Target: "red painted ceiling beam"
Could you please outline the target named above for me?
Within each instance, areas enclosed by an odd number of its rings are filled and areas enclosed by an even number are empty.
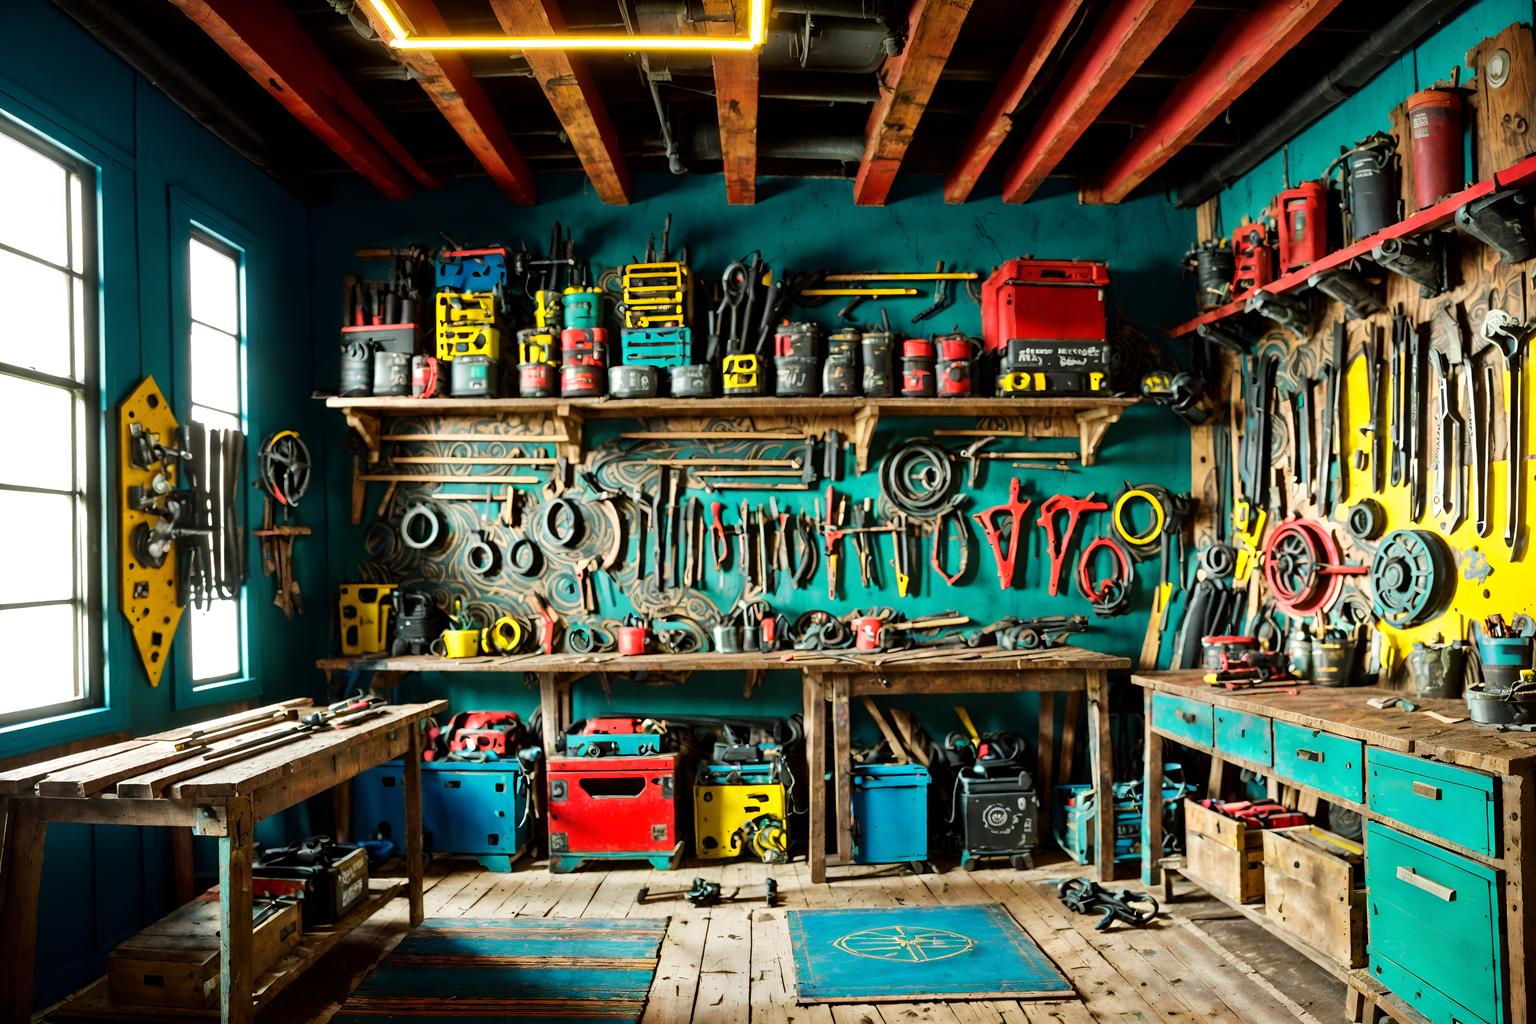
[[[606,204],[621,205],[630,203],[631,175],[619,147],[616,131],[585,60],[573,53],[556,50],[541,51],[529,50],[523,54],[561,124],[597,195]],[[532,37],[562,34],[567,28],[555,0],[491,0],[492,9],[507,35]]]
[[[1002,193],[1006,202],[1024,202],[1035,192],[1190,7],[1194,0],[1113,0],[1096,18],[1094,31],[1071,67],[1060,75],[1061,82],[1006,173]]]
[[[881,93],[871,112],[866,128],[866,147],[853,185],[856,205],[884,205],[916,129],[974,0],[916,0],[909,17],[904,53],[886,60],[880,75]]]
[[[1205,129],[1339,5],[1340,0],[1264,0],[1254,11],[1235,17],[1211,48],[1209,57],[1192,73],[1180,81],[1155,115],[1109,167],[1099,181],[1081,190],[1081,200],[1090,203],[1119,203]]]
[[[510,140],[497,111],[460,53],[451,51],[433,52],[412,50],[400,54],[430,98],[484,169],[514,203],[533,206],[537,195],[533,174]],[[392,0],[396,11],[412,34],[443,36],[451,31],[433,0]],[[388,38],[389,30],[377,17],[370,4],[362,6],[380,37]]]
[[[970,195],[978,180],[1012,128],[1012,118],[1038,76],[1044,64],[1083,4],[1084,0],[1042,0],[1026,36],[983,111],[955,165],[946,176],[944,191],[946,203],[964,203]]]
[[[758,112],[759,104],[759,56],[757,52],[713,54],[712,60],[727,200],[730,205],[754,205],[756,197]],[[737,23],[737,5],[743,18],[747,14],[748,4],[734,4],[732,0],[703,0],[706,31],[711,34],[724,35],[746,31],[746,25]]]
[[[178,7],[296,118],[349,165],[388,197],[400,199],[410,195],[411,185],[401,167],[423,184],[437,184],[364,104],[280,0],[172,0]]]

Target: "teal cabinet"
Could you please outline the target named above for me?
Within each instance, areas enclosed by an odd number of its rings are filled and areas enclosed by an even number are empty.
[[[1505,1024],[1504,949],[1502,938],[1503,885],[1500,874],[1491,868],[1399,832],[1377,822],[1369,822],[1366,831],[1366,879],[1368,890],[1368,958],[1370,974],[1437,1024]]]
[[[1493,776],[1394,752],[1373,748],[1367,752],[1367,801],[1369,808],[1379,814],[1469,850],[1492,857],[1498,849],[1498,820]]]
[[[1155,729],[1168,735],[1209,748],[1213,746],[1213,709],[1211,705],[1155,691],[1152,698],[1152,722]]]
[[[1337,797],[1359,804],[1364,802],[1363,744],[1358,741],[1276,720],[1273,724],[1273,762],[1276,775]]]
[[[1215,749],[1261,766],[1270,766],[1273,762],[1273,745],[1270,720],[1265,717],[1218,707],[1214,709]]]

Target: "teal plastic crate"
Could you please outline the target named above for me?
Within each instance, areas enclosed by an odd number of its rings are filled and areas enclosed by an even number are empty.
[[[422,767],[422,809],[424,849],[430,854],[476,857],[487,870],[510,871],[512,864],[531,848],[533,827],[527,776],[516,761],[492,762],[423,762]],[[403,761],[395,760],[358,775],[353,781],[351,822],[354,839],[378,835],[399,845],[404,845]]]
[[[854,862],[860,864],[919,863],[927,861],[927,814],[930,773],[919,765],[878,764],[853,766],[852,808],[854,824]]]

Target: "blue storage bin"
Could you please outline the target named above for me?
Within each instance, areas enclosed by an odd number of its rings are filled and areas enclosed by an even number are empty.
[[[919,765],[878,764],[853,766],[852,810],[854,822],[854,862],[862,864],[921,862],[927,860],[928,820],[928,789],[931,777],[927,769]]]
[[[476,857],[486,869],[505,871],[530,848],[533,828],[527,777],[515,761],[495,762],[423,762],[422,767],[422,805],[424,848],[429,853]],[[395,760],[362,773],[353,780],[351,821],[353,837],[363,838],[377,833],[403,847],[404,838],[403,761]]]

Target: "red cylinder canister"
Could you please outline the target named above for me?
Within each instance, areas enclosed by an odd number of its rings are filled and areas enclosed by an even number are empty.
[[[628,656],[643,655],[646,651],[648,630],[646,626],[620,626],[615,629],[616,646],[620,654]]]
[[[1462,188],[1465,183],[1463,151],[1463,101],[1460,93],[1442,89],[1427,89],[1414,94],[1404,102],[1409,125],[1409,147],[1414,211],[1422,210]]]

